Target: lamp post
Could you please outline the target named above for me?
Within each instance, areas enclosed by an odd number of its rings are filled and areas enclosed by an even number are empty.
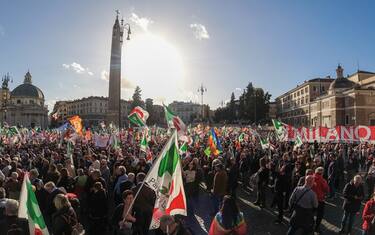
[[[203,100],[203,96],[206,91],[207,93],[207,89],[203,86],[203,82],[199,88],[198,87],[198,92],[200,92],[201,96],[201,110],[202,114],[201,112],[202,117],[202,121],[203,121],[204,115],[204,111]]]
[[[8,72],[7,74],[3,76],[2,80],[2,84],[1,105],[1,110],[3,111],[2,122],[2,123],[6,121],[7,106],[8,98],[8,90],[9,92],[8,84],[9,82],[13,82],[13,80],[10,76]]]
[[[257,121],[257,100],[258,94],[256,89],[254,89],[252,96],[254,99],[254,122],[256,125]]]

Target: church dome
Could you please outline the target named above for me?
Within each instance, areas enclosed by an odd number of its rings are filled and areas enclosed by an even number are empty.
[[[343,71],[344,69],[340,66],[342,65],[338,65],[337,70],[336,68],[337,77],[330,85],[329,90],[344,89],[352,88],[357,84],[354,82],[349,80],[343,76]]]
[[[331,83],[329,88],[330,90],[335,89],[343,89],[352,88],[357,84],[352,81],[351,81],[346,78],[337,78]]]
[[[44,95],[42,91],[37,87],[33,85],[32,84],[32,77],[30,73],[31,72],[27,72],[25,76],[24,83],[16,87],[11,93],[11,97],[28,97],[33,98],[44,99]]]

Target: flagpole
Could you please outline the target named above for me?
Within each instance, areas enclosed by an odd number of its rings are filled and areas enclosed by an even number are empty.
[[[270,131],[267,135],[268,142],[269,144],[268,143],[269,157],[270,161],[271,159],[271,149],[270,146],[271,148],[270,144],[271,146],[270,140],[269,136],[270,138]]]

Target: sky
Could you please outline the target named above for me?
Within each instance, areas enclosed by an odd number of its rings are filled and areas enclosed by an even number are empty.
[[[157,0],[108,0],[104,1],[74,0],[54,1],[44,0],[0,1],[0,76],[9,72],[12,78],[11,89],[22,83],[26,72],[30,69],[34,84],[43,90],[50,112],[55,101],[74,99],[90,96],[108,96],[108,77],[111,43],[111,33],[117,9],[121,11],[121,16],[131,27],[131,40],[124,42],[122,56],[122,98],[129,100],[137,84],[142,88],[142,98],[153,98],[156,103],[169,103],[175,100],[200,102],[198,88],[201,84],[208,89],[203,98],[213,109],[229,99],[232,92],[238,97],[249,82],[271,93],[273,99],[306,80],[318,77],[335,76],[335,69],[338,63],[344,66],[344,74],[353,74],[357,69],[375,71],[375,13],[375,2],[368,0],[355,1],[341,0],[292,1],[214,0]]]

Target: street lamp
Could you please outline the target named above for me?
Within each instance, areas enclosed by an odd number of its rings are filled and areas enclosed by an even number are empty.
[[[121,22],[121,29],[120,27],[121,33],[120,42],[123,43],[123,38],[124,28],[126,31],[126,35],[127,33],[126,40],[130,41],[131,28],[129,23],[125,23],[124,25],[124,20],[122,17]],[[119,101],[119,120],[118,125],[120,129],[121,127],[122,120],[121,109],[121,96],[120,94]],[[117,16],[118,17],[120,13],[120,11],[118,10],[116,10]]]
[[[257,98],[258,96],[257,89],[254,89],[254,91],[252,95],[253,98],[254,96],[254,122],[256,125],[257,121]]]
[[[204,115],[204,111],[203,100],[203,96],[206,91],[207,93],[207,89],[203,86],[203,82],[199,88],[198,87],[198,92],[200,92],[201,96],[201,107],[202,111],[201,109],[202,115],[201,113],[202,117],[202,121],[203,121]]]
[[[7,74],[3,76],[2,81],[2,89],[1,100],[2,98],[1,107],[2,112],[3,110],[3,115],[2,119],[3,122],[6,121],[7,106],[8,96],[8,89],[9,91],[8,84],[9,82],[13,82],[13,80],[10,76],[8,72]]]

